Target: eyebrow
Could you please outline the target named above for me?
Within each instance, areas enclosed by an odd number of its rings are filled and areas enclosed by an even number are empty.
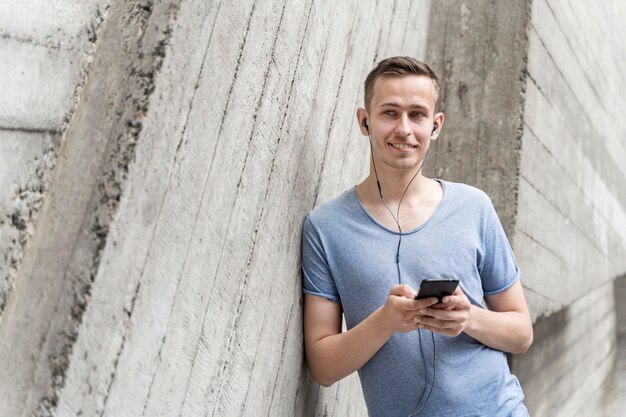
[[[403,107],[398,104],[399,103],[391,102],[386,102],[379,104],[378,107],[394,107],[398,108]],[[428,110],[430,109],[426,106],[419,104],[412,104],[407,107],[411,108],[415,108],[419,109]]]

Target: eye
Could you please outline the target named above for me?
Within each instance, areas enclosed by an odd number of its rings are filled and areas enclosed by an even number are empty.
[[[424,117],[424,114],[420,112],[412,112],[411,115],[412,118],[420,118]]]
[[[387,110],[382,113],[388,116],[394,116],[396,114],[395,111],[391,110]]]

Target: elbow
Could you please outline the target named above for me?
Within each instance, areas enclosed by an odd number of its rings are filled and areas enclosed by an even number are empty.
[[[530,348],[533,342],[534,337],[533,332],[531,326],[530,330],[526,336],[520,342],[517,349],[511,353],[518,355],[522,355],[526,353]]]
[[[323,387],[329,387],[331,386],[340,379],[333,376],[331,367],[326,366],[326,361],[318,355],[316,350],[311,347],[306,351],[305,362],[309,371],[309,373],[313,380]]]
[[[329,376],[322,375],[318,372],[315,372],[310,366],[309,368],[309,372],[314,381],[318,383],[320,385],[327,388],[333,385],[337,381],[328,377]]]
[[[534,338],[532,330],[531,330],[530,334],[527,339],[525,345],[524,343],[522,351],[520,354],[525,354],[530,348],[533,342]]]
[[[320,385],[326,388],[330,387],[335,383],[332,381],[318,381],[316,380]]]
[[[512,353],[516,355],[524,355],[529,350],[531,343],[527,343],[519,346],[519,348],[510,353]]]

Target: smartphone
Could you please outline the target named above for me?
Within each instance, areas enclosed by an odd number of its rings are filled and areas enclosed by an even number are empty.
[[[436,297],[441,304],[442,298],[447,295],[452,295],[456,289],[460,281],[456,279],[425,279],[421,282],[419,291],[415,298],[416,299],[423,299],[431,297]]]

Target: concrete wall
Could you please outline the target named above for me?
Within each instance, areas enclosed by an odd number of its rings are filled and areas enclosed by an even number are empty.
[[[426,59],[441,79],[442,89],[440,100],[441,110],[446,114],[443,131],[426,163],[426,172],[433,176],[474,185],[486,191],[492,199],[505,230],[510,237],[515,227],[519,169],[522,116],[525,83],[524,79],[529,11],[526,2],[497,2],[486,0],[468,2],[453,0],[433,2]]]
[[[427,56],[444,80],[443,106],[447,116],[443,135],[428,169],[435,175],[478,185],[490,194],[508,234],[522,270],[522,281],[535,323],[535,344],[524,357],[511,357],[512,370],[520,376],[531,415],[542,416],[602,415],[614,397],[615,315],[612,280],[626,272],[626,151],[625,92],[626,32],[622,23],[626,17],[626,9],[620,1],[606,2],[593,7],[581,2],[538,0],[522,2],[467,2],[450,0],[433,3]]]
[[[525,274],[525,285],[535,318],[555,313],[565,320],[553,323],[552,317],[538,319],[538,327],[546,329],[546,341],[539,340],[535,347],[513,367],[523,372],[521,379],[527,388],[528,403],[537,415],[554,416],[604,415],[614,386],[616,352],[612,281],[626,271],[626,121],[622,115],[626,108],[625,92],[626,32],[626,8],[622,1],[606,2],[590,7],[582,2],[532,0],[532,23],[529,33],[528,74],[521,157],[519,205],[514,248]],[[527,369],[538,369],[533,376],[524,374]]]
[[[519,213],[515,238],[519,261],[526,265],[526,287],[533,292],[534,313],[537,317],[559,309],[626,272],[626,121],[621,115],[626,109],[623,93],[626,82],[623,71],[626,60],[625,29],[621,23],[626,16],[626,9],[621,2],[608,2],[598,7],[590,8],[579,2],[534,0],[529,42],[527,90],[522,144]]]
[[[7,93],[0,98],[0,187],[10,190],[0,200],[0,373],[12,378],[0,378],[0,415],[257,415],[364,415],[364,406],[355,375],[325,390],[311,380],[303,360],[299,244],[303,214],[360,180],[368,168],[367,142],[358,134],[353,111],[361,102],[363,78],[377,60],[396,53],[427,57],[441,77],[445,128],[426,166],[431,175],[478,185],[491,195],[523,270],[523,283],[535,322],[535,344],[524,357],[511,357],[512,370],[520,377],[532,416],[602,415],[614,396],[615,311],[613,278],[626,273],[626,167],[624,78],[626,9],[618,0],[587,7],[581,2],[546,0],[511,2],[445,0],[430,2],[228,1],[142,1],[42,2],[33,0],[0,4],[0,68]]]
[[[626,411],[626,305],[624,301],[626,298],[626,275],[614,280],[614,297],[617,333],[616,337],[617,341],[617,360],[614,369],[616,376],[617,384],[616,388],[613,392],[617,398],[615,400],[609,414],[610,417],[621,417]]]
[[[535,340],[529,352],[522,356],[512,356],[510,363],[513,370],[520,380],[526,396],[525,401],[531,416],[603,416],[610,408],[615,400],[615,379],[616,375],[615,362],[616,347],[615,334],[615,308],[612,282],[608,282],[557,312],[536,322],[534,326]]]
[[[356,375],[325,390],[311,381],[303,359],[300,274],[299,270],[300,226],[305,213],[361,179],[367,169],[367,142],[359,135],[353,111],[362,101],[362,82],[369,69],[382,57],[398,54],[424,56],[429,1],[382,2],[266,1],[170,1],[113,1],[99,30],[91,68],[70,123],[56,132],[63,135],[62,150],[17,272],[15,289],[10,292],[0,327],[0,373],[13,377],[0,379],[0,415],[237,415],[363,415],[365,411]]]
[[[32,220],[40,209],[60,147],[63,132],[72,113],[89,65],[97,30],[108,7],[109,0],[63,1],[24,0],[20,1],[3,1],[0,5],[0,71],[2,75],[2,93],[0,97],[0,194],[0,295],[0,319],[1,321],[7,297],[15,286],[16,272],[22,260],[25,245],[34,232]]]

